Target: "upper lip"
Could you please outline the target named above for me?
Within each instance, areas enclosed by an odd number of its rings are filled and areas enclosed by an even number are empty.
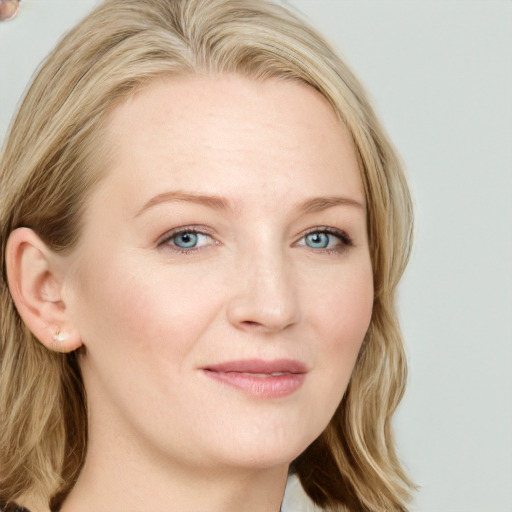
[[[216,372],[236,372],[243,373],[266,374],[282,373],[297,374],[302,374],[307,373],[308,369],[305,364],[297,360],[285,359],[268,360],[254,359],[244,359],[238,360],[228,361],[212,365],[206,366],[202,369],[209,371]]]

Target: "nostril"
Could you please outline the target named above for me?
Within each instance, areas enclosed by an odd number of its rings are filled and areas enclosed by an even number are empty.
[[[247,321],[243,321],[242,324],[243,325],[251,328],[252,327],[256,327],[261,324],[258,323],[258,322],[246,320]]]
[[[263,326],[259,322],[255,322],[251,320],[246,320],[242,322],[240,322],[241,327],[244,329],[253,330],[253,331]]]

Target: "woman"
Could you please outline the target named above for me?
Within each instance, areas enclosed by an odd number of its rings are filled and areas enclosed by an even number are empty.
[[[394,303],[395,289],[408,257],[412,221],[410,199],[400,164],[355,77],[316,33],[282,7],[258,0],[106,0],[63,39],[45,63],[26,96],[8,138],[1,158],[2,319],[0,504],[7,510],[19,504],[35,511],[138,510],[280,511],[288,475],[292,486],[299,482],[314,503],[328,511],[405,510],[411,486],[397,459],[389,424],[404,390],[406,367]]]

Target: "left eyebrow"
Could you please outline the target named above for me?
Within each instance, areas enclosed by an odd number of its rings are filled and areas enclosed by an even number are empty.
[[[316,213],[337,206],[345,206],[354,207],[365,212],[366,208],[363,203],[351,198],[339,196],[329,196],[327,197],[321,197],[309,199],[299,204],[297,209],[306,213]]]

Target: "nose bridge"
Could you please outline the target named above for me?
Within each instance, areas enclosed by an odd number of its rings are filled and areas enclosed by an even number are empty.
[[[258,244],[258,248],[248,247],[243,255],[241,264],[238,266],[236,282],[233,292],[229,310],[230,321],[240,327],[253,329],[258,328],[268,331],[276,331],[281,330],[298,321],[300,312],[293,266],[286,253],[285,246],[274,241]]]

